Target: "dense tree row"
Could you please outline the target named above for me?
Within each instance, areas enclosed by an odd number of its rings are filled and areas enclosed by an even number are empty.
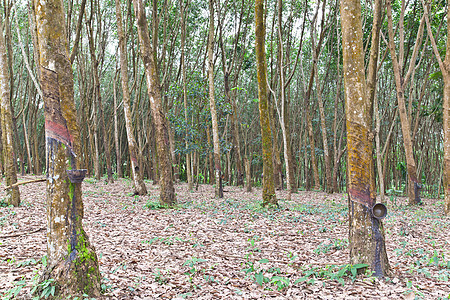
[[[450,147],[449,92],[447,8],[445,1],[428,2],[386,1],[363,2],[353,1],[270,1],[186,0],[120,1],[80,0],[24,1],[5,0],[2,4],[3,33],[0,39],[0,64],[2,151],[1,169],[9,187],[9,203],[20,204],[16,172],[38,174],[43,172],[55,179],[48,184],[49,205],[57,215],[69,209],[83,213],[79,182],[86,175],[113,181],[115,177],[127,176],[133,179],[135,194],[146,195],[144,177],[161,186],[161,203],[175,205],[174,181],[187,181],[190,190],[200,183],[216,184],[216,197],[223,197],[223,185],[263,185],[263,205],[278,205],[274,189],[288,189],[289,195],[299,189],[347,192],[353,205],[361,205],[350,218],[362,222],[354,228],[382,233],[382,226],[366,214],[365,208],[374,206],[377,192],[385,202],[385,195],[407,194],[411,205],[421,203],[420,195],[446,197],[446,214],[450,213]],[[89,253],[90,247],[79,218],[75,220],[64,237],[55,235],[55,243],[66,250],[65,243],[70,242],[68,255],[74,251]],[[96,264],[95,254],[83,260],[87,269]],[[377,272],[385,273],[389,266],[383,256]],[[351,240],[352,249],[356,254],[362,246]],[[51,205],[61,194],[67,202]],[[63,177],[54,177],[65,169],[70,170]],[[53,267],[61,263],[57,254]],[[368,248],[379,247],[378,240]]]
[[[216,1],[209,6],[201,1],[166,1],[146,3],[151,46],[156,49],[155,56],[161,88],[162,107],[169,120],[168,132],[176,179],[187,180],[190,184],[214,182],[214,136],[212,112],[208,99],[213,95],[217,113],[221,177],[225,184],[244,184],[245,161],[250,163],[252,184],[260,184],[262,171],[262,138],[259,128],[255,44],[253,5],[247,1]],[[271,127],[275,188],[285,188],[288,178],[291,190],[298,188],[343,191],[346,185],[345,134],[340,16],[338,2],[269,1],[264,14],[267,29],[266,46],[269,118]],[[107,1],[79,1],[65,2],[67,34],[75,82],[75,97],[81,130],[84,163],[90,175],[100,178],[105,172],[112,181],[113,175],[133,177],[137,165],[141,177],[158,181],[160,171],[157,161],[156,140],[151,138],[157,133],[146,91],[147,83],[132,5],[122,3],[121,16],[115,14],[115,4]],[[396,2],[382,10],[379,62],[373,116],[373,129],[378,192],[382,194],[407,193],[407,187],[422,186],[422,193],[435,196],[442,192],[443,172],[443,77],[434,54],[421,2],[407,3]],[[42,100],[36,67],[38,52],[33,45],[36,36],[31,3],[6,1],[4,6],[5,38],[13,116],[14,153],[21,173],[41,173],[45,168]],[[429,25],[438,51],[442,56],[445,51],[446,4],[438,1],[429,7]],[[373,13],[372,4],[363,3],[363,39],[366,67],[369,59]],[[214,91],[212,95],[208,76],[212,58]],[[120,33],[118,17],[123,21],[123,47],[119,41]],[[126,140],[132,133],[136,141],[132,147]],[[209,18],[209,11],[215,16],[210,31]],[[407,174],[412,174],[414,184],[408,184]],[[122,82],[127,81],[128,94]],[[121,67],[122,55],[126,65]],[[402,139],[410,133],[411,139]]]

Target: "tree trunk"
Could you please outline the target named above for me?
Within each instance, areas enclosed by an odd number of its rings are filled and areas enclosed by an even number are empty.
[[[424,6],[427,29],[435,55],[444,79],[443,102],[443,129],[444,133],[443,142],[444,153],[443,162],[443,172],[444,202],[444,213],[448,216],[450,216],[450,11],[447,9],[447,36],[445,60],[443,62],[440,55],[433,35],[428,17],[428,7]],[[450,5],[450,0],[447,0],[447,7]]]
[[[190,144],[189,142],[190,138],[189,137],[188,114],[187,107],[188,109],[187,100],[187,78],[185,62],[185,44],[186,34],[185,13],[189,4],[185,4],[187,5],[181,7],[181,67],[182,71],[183,91],[183,95],[184,111],[186,131],[185,137],[186,157],[186,173],[188,184],[188,189],[190,192],[193,188],[193,182],[191,166],[191,156],[192,158],[191,152],[189,148]]]
[[[0,96],[1,121],[3,160],[6,182],[5,181],[6,186],[10,186],[13,184],[17,183],[17,167],[16,158],[14,152],[14,144],[13,119],[11,104],[11,99],[10,74],[8,65],[8,61],[4,37],[3,36],[3,29],[0,27],[0,85],[1,89]],[[6,190],[6,204],[18,207],[20,204],[20,196],[19,189],[16,185],[16,187]],[[3,23],[1,17],[0,18],[0,24]]]
[[[214,169],[214,159],[212,154],[211,153],[211,138],[210,129],[208,125],[206,129],[207,133],[208,152],[209,170],[209,182],[210,184],[214,184],[216,181],[215,182]]]
[[[208,46],[207,50],[208,54],[208,73],[209,93],[210,107],[212,124],[214,155],[215,186],[215,198],[223,198],[222,175],[220,160],[220,150],[219,129],[217,119],[217,115],[215,99],[214,94],[214,50],[214,0],[209,0],[209,6],[210,14],[209,23]]]
[[[347,132],[348,164],[349,226],[350,264],[367,264],[377,277],[381,277],[387,275],[389,268],[385,245],[383,228],[380,220],[372,216],[371,210],[376,200],[376,195],[371,184],[371,169],[373,165],[372,148],[372,142],[369,137],[370,127],[372,123],[370,111],[370,104],[365,90],[364,53],[362,39],[361,5],[359,0],[341,0],[342,47],[343,51],[343,70],[345,87]]]
[[[275,192],[273,173],[272,150],[272,141],[270,124],[268,107],[267,82],[267,68],[265,50],[265,35],[264,12],[264,1],[260,0],[255,0],[255,43],[257,68],[258,86],[259,104],[260,120],[262,140],[263,164],[263,206],[277,206],[278,204]]]
[[[251,169],[250,160],[245,155],[244,160],[246,176],[246,190],[247,192],[251,192],[252,191],[251,174]]]
[[[116,157],[116,166],[117,176],[120,178],[124,177],[123,176],[122,166],[121,153],[119,138],[118,117],[118,109],[119,109],[117,101],[117,93],[116,88],[117,74],[114,78],[113,85],[113,90],[114,112],[114,138]]]
[[[153,120],[156,128],[156,137],[157,155],[159,164],[160,178],[160,202],[170,206],[176,204],[175,192],[173,182],[172,164],[171,164],[169,140],[168,125],[168,121],[164,113],[162,105],[161,91],[158,74],[157,66],[154,53],[157,49],[152,49],[149,36],[148,26],[143,5],[142,0],[133,0],[134,9],[137,22],[141,53],[145,69],[149,97]]]
[[[391,55],[395,78],[399,111],[403,141],[405,152],[408,176],[409,178],[408,190],[409,204],[422,204],[420,197],[420,191],[421,187],[420,178],[417,174],[417,170],[414,157],[412,140],[411,136],[410,121],[407,114],[404,92],[409,79],[410,72],[403,78],[401,74],[403,59],[403,46],[400,46],[399,54],[399,58],[397,58],[394,41],[393,21],[391,5],[391,0],[387,0],[387,12],[389,41],[389,47]],[[418,30],[418,34],[414,51],[415,55],[411,58],[411,64],[414,64],[417,56],[418,47],[421,43],[419,40],[423,34],[423,20],[422,20]],[[403,38],[402,28],[399,29],[401,41]],[[400,20],[400,24],[402,24],[403,19],[401,16]],[[415,65],[410,65],[410,71],[414,66]],[[404,10],[404,4],[401,9]]]
[[[286,178],[287,200],[291,200],[292,188],[293,183],[292,182],[294,178],[290,176],[293,174],[292,167],[292,163],[290,153],[290,143],[288,129],[289,131],[289,122],[287,110],[288,110],[288,103],[286,99],[285,83],[284,60],[283,38],[282,31],[282,7],[283,5],[282,0],[278,0],[278,35],[279,39],[278,43],[279,63],[278,65],[280,77],[280,93],[281,113],[277,106],[277,110],[280,121],[282,133],[283,143],[283,153],[285,162],[286,174]],[[276,100],[274,92],[273,98]]]
[[[105,154],[106,165],[107,175],[107,182],[111,183],[115,182],[112,175],[111,158],[111,154],[109,140],[104,120],[103,112],[103,108],[100,84],[99,72],[98,67],[99,63],[97,57],[95,53],[95,46],[93,36],[92,24],[88,23],[88,31],[89,45],[92,63],[93,69],[92,71],[94,80],[94,97],[93,101],[96,103],[97,109],[94,113],[94,115],[101,131],[103,139],[103,143]],[[91,10],[91,14],[93,13]]]
[[[42,281],[52,278],[56,287],[55,298],[61,299],[70,296],[81,296],[86,293],[89,297],[100,297],[100,274],[95,249],[90,245],[87,235],[82,228],[83,210],[82,191],[81,186],[86,170],[80,169],[81,145],[79,129],[76,119],[76,113],[74,99],[72,67],[68,55],[64,19],[63,4],[61,0],[35,0],[40,61],[41,83],[44,96],[45,112],[45,125],[47,164],[47,250],[48,264],[41,277]]]
[[[147,194],[147,190],[139,169],[139,160],[136,142],[133,131],[133,127],[131,111],[130,94],[128,84],[128,74],[126,44],[123,28],[121,7],[120,1],[116,0],[116,14],[118,30],[120,54],[120,63],[123,98],[123,103],[128,143],[131,165],[131,170],[134,182],[134,194],[139,195],[143,195]]]

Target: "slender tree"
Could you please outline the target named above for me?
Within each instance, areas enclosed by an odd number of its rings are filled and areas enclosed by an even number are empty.
[[[376,192],[371,182],[371,171],[373,167],[372,144],[370,137],[370,129],[372,121],[370,110],[370,98],[367,97],[364,67],[364,53],[362,39],[361,4],[359,0],[340,0],[342,32],[343,68],[345,91],[345,100],[347,131],[348,161],[347,160],[348,172],[349,222],[350,264],[368,264],[376,276],[385,276],[389,269],[385,245],[383,228],[380,220],[372,216],[371,210],[376,200]]]
[[[123,27],[121,5],[119,0],[115,0],[116,11],[116,15],[119,39],[120,59],[120,64],[123,100],[123,105],[129,152],[130,154],[131,168],[134,184],[134,193],[137,195],[143,195],[147,194],[147,189],[143,180],[141,172],[139,170],[139,162],[138,151],[136,142],[133,131],[133,123],[131,111],[131,107],[130,92],[128,84],[128,62],[125,42],[125,37]]]
[[[209,93],[210,107],[212,123],[213,140],[214,154],[214,161],[215,187],[215,196],[219,198],[223,198],[222,175],[220,160],[220,151],[219,128],[217,118],[217,113],[215,100],[214,93],[214,0],[209,0],[209,11],[210,9],[209,28],[207,49],[208,55],[208,73]]]
[[[274,186],[272,154],[272,141],[270,124],[268,106],[268,102],[267,87],[268,83],[267,78],[267,68],[265,50],[265,42],[264,1],[260,0],[256,0],[255,3],[255,42],[257,69],[258,85],[259,107],[262,141],[263,163],[263,206],[278,205]]]
[[[46,148],[47,162],[47,254],[48,264],[41,277],[42,281],[54,278],[56,289],[55,298],[64,299],[70,296],[81,296],[86,294],[90,297],[100,297],[100,275],[95,249],[90,244],[82,225],[83,214],[82,185],[86,170],[80,168],[81,149],[79,128],[76,119],[76,113],[74,99],[72,66],[68,54],[64,17],[63,2],[59,0],[34,0],[40,58],[40,78],[44,99]]]
[[[152,111],[152,115],[156,129],[156,140],[159,164],[160,178],[159,182],[161,187],[160,192],[160,201],[165,204],[173,206],[176,202],[173,180],[172,168],[170,154],[168,130],[168,121],[164,113],[162,105],[161,93],[157,67],[155,60],[154,50],[150,42],[148,26],[145,14],[144,6],[141,0],[133,0],[133,4],[137,21],[138,31],[141,49],[141,53],[145,69],[150,105]]]
[[[443,102],[443,124],[444,140],[443,144],[444,150],[443,167],[444,191],[445,197],[444,212],[446,215],[450,215],[450,22],[450,13],[449,9],[450,5],[450,0],[447,0],[447,33],[446,52],[445,59],[442,60],[434,37],[432,32],[428,14],[428,6],[422,1],[425,13],[425,17],[428,35],[429,35],[433,50],[437,60],[444,79]]]
[[[3,32],[3,28],[0,28],[0,84],[1,90],[0,95],[1,123],[1,135],[2,139],[3,161],[5,171],[6,183],[7,186],[17,183],[17,165],[14,153],[14,142],[13,123],[11,107],[10,90],[10,79],[7,54]],[[19,188],[16,186],[6,190],[6,203],[18,207],[20,204],[20,197]],[[0,16],[0,24],[3,23]]]
[[[180,0],[181,10],[180,8],[181,16],[181,66],[183,86],[183,100],[184,108],[185,126],[186,128],[185,132],[186,162],[186,172],[188,184],[188,189],[192,191],[193,185],[192,158],[192,154],[189,148],[190,144],[189,140],[189,125],[187,98],[187,75],[185,59],[186,51],[185,47],[186,33],[186,29],[185,14],[187,9],[189,5],[189,1],[183,5],[181,0]]]
[[[94,10],[91,5],[91,16],[90,20],[87,24],[87,30],[88,34],[89,46],[93,70],[92,74],[94,79],[94,100],[96,105],[93,106],[97,108],[97,110],[94,115],[101,130],[101,134],[103,139],[103,143],[105,156],[107,176],[107,181],[113,184],[114,180],[112,174],[111,157],[111,153],[108,134],[106,128],[104,119],[102,98],[100,85],[99,66],[99,61],[98,57],[96,53],[96,46],[94,40],[92,25]],[[102,174],[98,173],[97,176]]]
[[[405,1],[402,1],[402,10],[400,18],[400,31],[399,29],[400,38],[399,57],[397,57],[394,41],[395,42],[393,26],[393,20],[391,4],[391,0],[387,0],[387,16],[388,22],[389,48],[391,55],[394,72],[398,103],[402,134],[407,166],[407,171],[409,178],[408,190],[409,204],[421,204],[420,193],[421,185],[420,178],[417,174],[417,168],[414,156],[413,147],[413,143],[411,135],[411,122],[406,109],[405,94],[405,90],[410,78],[412,70],[414,66],[423,35],[424,25],[424,19],[422,18],[417,34],[416,42],[413,52],[413,56],[410,61],[410,66],[406,75],[402,77],[402,73],[404,58],[403,47],[403,25],[404,13],[406,9]]]

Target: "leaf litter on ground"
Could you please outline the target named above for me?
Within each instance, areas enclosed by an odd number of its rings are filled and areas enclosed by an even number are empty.
[[[425,206],[407,207],[405,198],[390,199],[387,204],[389,213],[383,223],[386,235],[386,244],[391,270],[389,278],[378,279],[366,274],[356,275],[360,266],[349,266],[347,200],[346,194],[329,194],[311,191],[299,191],[287,202],[285,191],[277,191],[280,206],[276,209],[261,208],[261,191],[258,187],[249,193],[239,187],[227,186],[224,198],[215,200],[213,186],[199,185],[198,190],[188,191],[186,183],[176,185],[178,205],[174,208],[164,208],[158,203],[159,187],[147,182],[149,194],[145,196],[130,196],[131,180],[120,179],[111,184],[89,178],[83,183],[84,215],[84,227],[98,255],[104,295],[109,299],[257,299],[261,298],[292,299],[445,299],[450,296],[450,255],[449,218],[442,215],[443,201],[438,199],[425,199]],[[20,186],[22,205],[17,208],[0,206],[0,294],[4,299],[14,289],[18,290],[17,299],[30,299],[34,280],[42,269],[46,248],[45,182]],[[0,198],[4,197],[3,182]],[[27,175],[20,180],[33,178]]]

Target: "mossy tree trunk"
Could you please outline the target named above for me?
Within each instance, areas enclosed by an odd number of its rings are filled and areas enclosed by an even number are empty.
[[[427,31],[430,38],[433,49],[441,71],[443,76],[444,83],[443,96],[443,125],[444,137],[443,146],[444,150],[443,167],[443,177],[445,201],[444,202],[444,213],[448,216],[450,216],[450,12],[448,8],[450,4],[450,0],[447,0],[447,36],[445,60],[443,62],[441,57],[435,40],[432,31],[428,15],[428,7],[424,6],[425,15],[424,16],[426,21]]]
[[[390,271],[385,247],[383,227],[380,220],[373,217],[370,210],[376,202],[376,194],[371,181],[371,169],[373,165],[372,148],[372,142],[369,135],[372,122],[370,111],[370,101],[366,94],[366,88],[364,66],[364,54],[362,38],[361,5],[359,0],[340,0],[341,14],[343,61],[343,69],[345,89],[345,100],[347,131],[348,165],[349,224],[350,258],[350,264],[368,264],[376,276],[384,276]]]
[[[0,95],[1,125],[2,150],[4,169],[6,180],[6,186],[10,186],[13,184],[17,183],[17,165],[14,153],[14,139],[13,124],[10,94],[10,77],[7,54],[4,37],[3,36],[3,29],[0,27],[0,89],[1,87]],[[20,196],[19,189],[17,186],[10,189],[6,190],[6,203],[18,207],[20,204]],[[0,24],[2,24],[1,16],[0,18]]]
[[[135,137],[134,138],[131,108],[130,92],[128,84],[128,63],[125,37],[123,27],[121,5],[120,0],[115,0],[116,11],[116,15],[118,31],[120,55],[120,62],[121,78],[123,97],[123,104],[127,136],[131,165],[131,171],[134,183],[134,193],[137,195],[143,195],[147,194],[147,189],[143,180],[139,167],[139,161],[137,145]]]
[[[41,281],[53,279],[56,286],[56,293],[55,298],[64,299],[69,296],[81,296],[86,293],[90,297],[100,297],[100,274],[95,249],[90,245],[87,235],[82,227],[83,211],[82,191],[81,186],[86,170],[80,169],[81,148],[79,128],[76,119],[74,97],[72,68],[68,53],[64,17],[63,4],[61,0],[35,0],[36,19],[40,57],[40,79],[44,97],[47,175],[47,250],[48,264],[41,277]]]
[[[133,0],[133,4],[136,17],[142,58],[144,63],[149,97],[153,120],[156,128],[156,138],[157,156],[159,164],[160,177],[160,202],[171,206],[176,204],[175,191],[174,191],[172,167],[170,155],[168,125],[168,121],[163,111],[160,86],[157,67],[154,54],[154,50],[151,45],[149,35],[148,25],[146,20],[144,6],[141,0]]]
[[[255,0],[255,44],[257,68],[258,86],[260,120],[262,139],[263,165],[263,206],[278,205],[274,185],[272,153],[272,141],[268,107],[267,82],[267,69],[265,49],[265,37],[264,6],[264,1],[260,0]]]
[[[219,198],[223,198],[222,176],[222,172],[220,160],[220,151],[219,128],[217,118],[217,113],[214,92],[214,25],[214,0],[209,0],[209,8],[210,12],[209,23],[208,43],[207,47],[208,61],[208,76],[209,92],[210,108],[212,123],[213,140],[214,154],[214,163],[215,185],[215,197]]]

